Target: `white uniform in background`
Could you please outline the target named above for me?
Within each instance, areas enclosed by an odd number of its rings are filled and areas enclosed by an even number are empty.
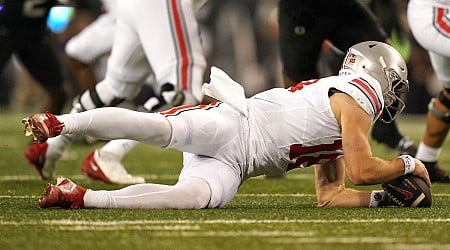
[[[185,0],[155,0],[151,1],[129,0],[119,0],[117,7],[116,31],[111,55],[108,62],[105,80],[97,85],[108,84],[115,90],[117,97],[126,97],[133,96],[140,88],[139,84],[150,74],[154,74],[157,83],[161,85],[165,83],[171,83],[191,94],[190,98],[201,100],[201,85],[203,81],[203,74],[206,63],[204,58],[196,20],[191,5],[191,1]]]
[[[439,80],[443,83],[445,88],[450,88],[450,0],[410,0],[408,6],[408,13],[407,11],[408,20],[411,30],[415,38],[419,43],[423,47],[428,51],[432,65]]]
[[[183,91],[185,98],[182,104],[199,104],[202,100],[201,86],[203,82],[203,75],[206,64],[200,39],[199,32],[191,1],[187,0],[142,1],[132,0],[136,3],[120,0],[117,11],[118,17],[114,51],[108,62],[108,67],[106,78],[112,78],[123,79],[123,82],[130,81],[144,83],[149,83],[149,78],[157,94],[161,85],[168,83],[174,84]],[[124,168],[120,162],[127,153],[140,143],[129,140],[114,140],[92,153],[99,167],[105,172]],[[118,92],[123,91],[129,95],[134,95],[135,88],[129,84],[123,84],[119,82],[120,86],[114,85]],[[143,106],[148,110],[156,103],[155,98],[151,98]],[[108,165],[112,169],[107,171]],[[84,164],[93,164],[91,161]],[[127,48],[135,48],[133,51]],[[89,155],[86,161],[90,161]],[[120,183],[119,179],[114,182]]]
[[[410,0],[408,4],[407,15],[410,28],[415,38],[422,47],[428,51],[430,60],[435,73],[443,88],[437,97],[432,99],[428,107],[429,109],[427,116],[427,127],[417,151],[416,158],[422,161],[426,166],[432,182],[450,183],[450,177],[448,171],[441,168],[438,163],[444,141],[448,134],[448,130],[450,126],[450,118],[449,114],[450,110],[450,0]]]

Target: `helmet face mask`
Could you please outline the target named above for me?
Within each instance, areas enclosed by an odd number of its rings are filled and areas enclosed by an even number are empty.
[[[392,122],[396,117],[404,109],[405,103],[400,97],[409,91],[409,84],[407,80],[407,75],[406,64],[400,54],[394,48],[387,44],[375,41],[367,41],[352,46],[348,51],[338,75],[345,75],[357,73],[365,73],[376,79],[379,83],[383,94],[384,106],[382,113],[377,117],[383,122],[388,123]]]

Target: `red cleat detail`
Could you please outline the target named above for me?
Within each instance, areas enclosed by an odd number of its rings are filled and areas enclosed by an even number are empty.
[[[88,155],[86,159],[83,163],[81,167],[81,172],[87,177],[94,180],[99,180],[109,184],[118,185],[125,185],[141,183],[145,183],[145,179],[143,177],[130,175],[123,166],[120,161],[120,158],[112,153],[105,152],[100,150],[94,150]]]
[[[66,178],[58,178],[57,185],[48,184],[39,200],[39,207],[42,208],[56,207],[67,208],[73,209],[84,208],[84,196],[86,192],[86,189],[74,183],[70,180]]]
[[[64,124],[57,119],[56,116],[48,112],[40,113],[31,115],[21,121],[25,127],[24,132],[26,136],[33,136],[33,143],[41,143],[45,142],[48,138],[58,136],[61,132],[64,126]]]
[[[91,179],[95,180],[99,180],[109,184],[117,184],[109,179],[103,172],[97,163],[95,159],[95,155],[96,151],[94,150],[88,155],[86,159],[83,163],[81,169],[82,174]]]

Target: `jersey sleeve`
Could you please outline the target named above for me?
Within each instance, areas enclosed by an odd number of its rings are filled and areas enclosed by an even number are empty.
[[[358,104],[371,116],[373,121],[377,119],[381,113],[384,107],[384,102],[383,100],[381,88],[378,82],[374,79],[367,76],[356,75],[347,79],[344,84],[344,89],[340,89],[348,94],[355,99]]]

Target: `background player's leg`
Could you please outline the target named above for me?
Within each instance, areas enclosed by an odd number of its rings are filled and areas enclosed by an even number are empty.
[[[201,86],[203,82],[203,74],[206,63],[203,55],[203,51],[200,41],[198,27],[189,1],[144,1],[126,2],[126,6],[120,7],[124,21],[138,33],[147,59],[156,75],[152,81],[157,94],[149,98],[142,106],[147,112],[154,112],[164,110],[182,104],[188,104],[197,105],[202,99]],[[90,155],[83,164],[83,169],[90,173],[89,166],[93,164],[101,168],[107,178],[111,169],[118,169],[125,170],[120,161],[128,152],[138,145],[137,141],[123,140],[117,140],[110,142]]]
[[[174,86],[174,91],[183,91],[185,98],[185,103],[192,104],[197,104],[202,100],[203,96],[201,89],[206,63],[200,38],[197,21],[195,18],[191,1],[170,1],[160,0],[148,1],[132,0],[133,4],[139,7],[133,7],[127,3],[119,4],[123,12],[128,14],[126,20],[135,26],[142,42],[143,49],[153,71],[157,83],[161,88],[165,85],[169,84]],[[170,103],[170,97],[166,101]]]
[[[448,114],[450,113],[450,57],[446,57],[429,52],[433,68],[444,88],[437,97],[432,100],[427,114],[426,123],[426,129],[419,147],[416,157],[417,158],[423,161],[429,173],[432,182],[450,183],[450,178],[449,173],[438,165],[438,161],[440,156],[445,139],[447,138],[450,127],[450,119]]]
[[[22,48],[18,52],[19,57],[29,72],[41,85],[45,90],[48,95],[47,102],[44,107],[44,110],[57,114],[61,114],[66,103],[68,95],[64,87],[64,82],[62,70],[62,66],[53,43],[49,37],[44,37],[42,40],[38,41],[34,44],[30,45],[26,48]]]

